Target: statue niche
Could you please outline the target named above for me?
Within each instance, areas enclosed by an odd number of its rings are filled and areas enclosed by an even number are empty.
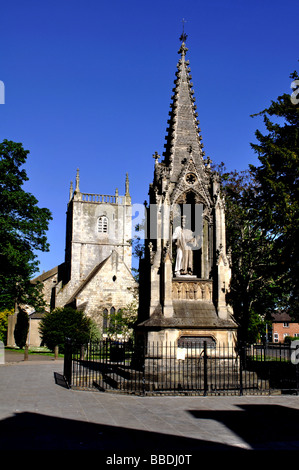
[[[192,192],[186,192],[177,201],[175,207],[173,221],[173,233],[172,237],[173,243],[173,259],[175,260],[174,269],[174,273],[176,277],[181,276],[193,275],[199,278],[202,277],[201,267],[203,231],[203,204],[197,203],[195,194]]]

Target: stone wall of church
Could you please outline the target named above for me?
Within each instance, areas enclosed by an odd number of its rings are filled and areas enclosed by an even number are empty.
[[[76,302],[76,308],[80,309],[84,308],[85,313],[96,321],[101,328],[103,321],[103,313],[106,308],[109,313],[112,307],[116,310],[126,307],[133,301],[135,294],[134,290],[137,286],[132,276],[127,269],[122,263],[117,265],[116,256],[110,258],[101,271],[91,280],[77,297]]]

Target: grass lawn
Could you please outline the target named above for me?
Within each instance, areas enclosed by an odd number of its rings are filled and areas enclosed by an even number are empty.
[[[28,352],[28,354],[33,355],[47,356],[54,357],[54,352],[50,351],[48,348],[44,347],[29,347]],[[18,353],[23,354],[25,353],[25,349],[19,348],[5,347],[5,350]],[[64,357],[64,355],[62,354],[58,354],[58,357]]]

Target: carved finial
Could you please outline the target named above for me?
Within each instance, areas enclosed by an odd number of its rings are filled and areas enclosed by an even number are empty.
[[[79,185],[80,178],[79,173],[79,168],[77,169],[76,180],[76,186],[75,190],[76,192],[80,192]]]
[[[186,41],[188,36],[187,35],[184,30],[184,23],[186,22],[184,18],[182,21],[183,25],[183,31],[179,39],[182,43],[180,48],[178,52],[182,57],[183,58],[188,50],[188,49],[185,44]]]
[[[186,53],[188,50],[188,49],[185,44],[184,42],[183,42],[178,52],[180,55],[181,53],[182,58],[184,58]]]
[[[210,171],[211,167],[212,161],[210,157],[208,156],[206,160],[206,165],[207,169],[209,169]]]
[[[73,183],[71,180],[70,184],[69,199],[70,202],[73,196]]]
[[[153,154],[153,158],[155,159],[155,166],[157,164],[160,157],[160,156],[157,151]]]
[[[125,190],[125,196],[130,196],[129,191],[129,180],[128,173],[126,173],[126,177]]]

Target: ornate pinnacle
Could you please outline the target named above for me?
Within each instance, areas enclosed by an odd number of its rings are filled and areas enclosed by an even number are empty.
[[[70,185],[69,198],[69,202],[72,198],[73,196],[73,183],[71,180]]]
[[[80,178],[79,173],[79,168],[77,169],[76,180],[76,186],[75,190],[78,194],[80,192],[79,185]]]
[[[127,172],[126,175],[125,190],[125,196],[129,196],[128,197],[130,196],[129,189],[129,177]]]
[[[183,42],[178,52],[180,54],[181,54],[182,57],[185,57],[186,52],[188,51],[188,48],[186,47],[184,42]]]
[[[160,156],[157,151],[153,154],[153,158],[155,159],[155,164],[156,166],[159,160]]]

